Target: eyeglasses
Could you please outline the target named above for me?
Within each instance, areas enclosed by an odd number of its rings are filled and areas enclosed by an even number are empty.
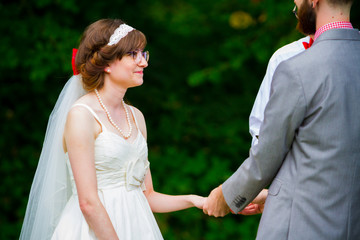
[[[149,59],[149,51],[145,51],[135,50],[137,51],[132,51],[127,53],[132,57],[136,64],[139,64],[141,62],[142,56],[148,63]]]
[[[297,18],[298,18],[297,11],[297,6],[295,5],[292,11],[296,17]]]

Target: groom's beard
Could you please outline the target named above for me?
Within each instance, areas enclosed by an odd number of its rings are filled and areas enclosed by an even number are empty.
[[[297,13],[298,17],[298,19],[297,30],[306,35],[311,35],[315,34],[316,30],[316,14],[310,3],[307,2],[309,1],[304,0],[302,4],[300,6]]]

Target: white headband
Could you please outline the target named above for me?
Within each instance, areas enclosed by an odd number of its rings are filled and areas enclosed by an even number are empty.
[[[126,36],[130,31],[134,30],[135,29],[126,24],[121,24],[114,32],[111,36],[108,44],[109,46],[117,44],[120,40]]]

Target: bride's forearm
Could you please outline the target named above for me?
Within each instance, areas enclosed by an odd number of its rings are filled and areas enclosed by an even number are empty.
[[[194,205],[195,198],[199,198],[199,196],[193,195],[175,195],[177,196],[163,194],[153,191],[152,192],[146,195],[148,201],[151,208],[153,212],[160,213],[170,212],[177,211],[196,206]]]
[[[192,207],[196,207],[202,209],[203,205],[205,201],[205,198],[197,195],[169,195],[156,192],[153,188],[151,175],[150,168],[146,175],[145,179],[145,183],[146,189],[144,193],[148,201],[152,211],[157,213],[161,213],[177,211],[185,209]]]
[[[84,202],[80,204],[80,207],[84,217],[89,225],[93,230],[96,236],[99,240],[104,239],[109,240],[107,239],[118,240],[118,238],[114,228],[108,215],[105,209],[100,201],[95,202],[89,203],[84,203]]]

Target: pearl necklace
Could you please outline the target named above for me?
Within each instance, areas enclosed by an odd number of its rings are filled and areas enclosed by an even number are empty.
[[[112,119],[110,114],[103,102],[96,88],[95,91],[95,92],[99,102],[101,106],[104,110],[108,118],[108,119],[112,125],[116,128],[125,139],[127,139],[131,136],[132,130],[132,125],[131,125],[129,113],[125,105],[124,100],[122,100],[122,104],[125,110],[127,120],[129,127],[129,132],[128,134],[124,134],[122,130],[118,127]]]

